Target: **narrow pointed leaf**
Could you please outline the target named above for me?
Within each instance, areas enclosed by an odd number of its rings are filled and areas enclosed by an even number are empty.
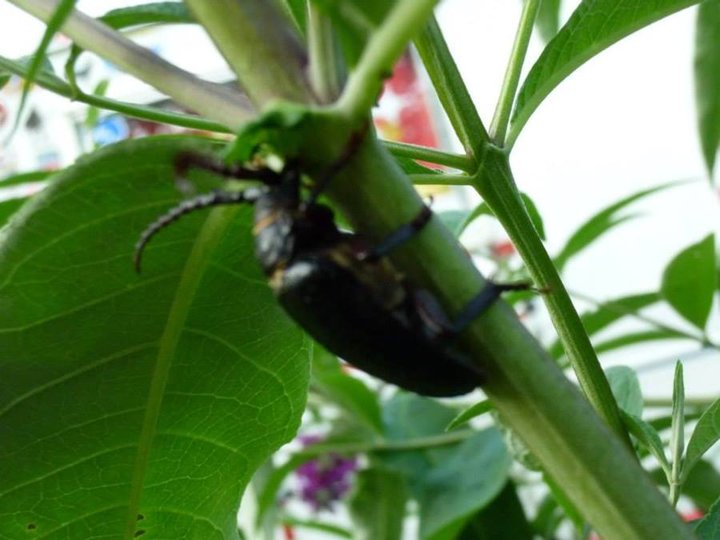
[[[720,399],[714,402],[711,406],[707,408],[698,421],[688,442],[683,475],[686,477],[698,461],[720,438]]]
[[[488,400],[483,400],[466,409],[456,416],[447,427],[445,431],[449,431],[458,427],[468,422],[472,419],[484,414],[492,410],[494,405]]]
[[[688,247],[678,254],[665,269],[663,274],[661,290],[662,295],[668,302],[681,316],[700,329],[704,329],[711,311],[717,285],[717,277],[714,234],[710,234],[699,242]]]
[[[720,146],[720,1],[712,0],[701,3],[698,9],[695,34],[695,84],[698,125],[703,154],[710,178],[712,179],[717,153]]]
[[[600,211],[585,222],[572,235],[554,259],[557,268],[561,272],[571,258],[576,256],[588,247],[595,241],[615,227],[636,216],[624,216],[619,213],[633,203],[655,193],[679,185],[673,182],[640,191],[618,201]]]
[[[669,450],[671,455],[671,490],[670,490],[673,506],[677,503],[682,483],[681,479],[683,464],[682,460],[685,443],[684,437],[685,421],[684,408],[685,410],[685,392],[684,388],[683,365],[679,360],[676,364],[673,384],[671,437]]]
[[[557,85],[584,63],[608,47],[630,34],[662,18],[699,2],[698,0],[583,0],[567,22],[545,49],[530,71],[518,95],[511,131],[511,138],[514,139],[532,114]]]
[[[652,426],[640,418],[627,413],[623,411],[620,411],[625,425],[628,430],[638,441],[642,445],[657,459],[664,472],[667,479],[669,480],[671,473],[670,464],[667,458],[663,444],[658,434]]]
[[[146,251],[143,276],[132,271],[132,247],[145,226],[180,200],[173,183],[173,159],[181,149],[207,149],[208,142],[176,137],[158,137],[126,142],[100,150],[59,174],[4,230],[0,243],[0,448],[0,538],[27,538],[29,527],[39,536],[50,538],[125,538],[140,537],[237,539],[235,515],[243,489],[255,469],[296,432],[307,392],[309,353],[304,335],[280,311],[262,276],[252,251],[250,208],[227,208],[188,216],[162,232]],[[218,184],[215,179],[197,185],[201,191]]]

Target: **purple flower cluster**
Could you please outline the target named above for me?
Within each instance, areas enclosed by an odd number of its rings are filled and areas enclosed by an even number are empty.
[[[357,469],[357,460],[354,456],[349,458],[333,453],[327,453],[307,462],[297,468],[295,472],[300,486],[300,498],[311,506],[314,511],[325,510],[331,510],[334,502],[340,500],[350,487],[350,481],[352,474]],[[299,438],[305,447],[318,442],[323,438],[318,436],[303,436]]]

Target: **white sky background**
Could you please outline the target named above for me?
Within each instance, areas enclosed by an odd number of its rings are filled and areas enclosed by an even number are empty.
[[[597,56],[562,83],[534,114],[518,140],[511,160],[519,187],[533,198],[544,217],[550,253],[555,253],[581,222],[608,204],[641,189],[674,180],[692,178],[698,180],[692,184],[671,189],[633,207],[644,215],[638,219],[624,224],[570,264],[565,275],[568,287],[602,300],[630,293],[657,290],[663,267],[680,249],[719,229],[718,196],[707,185],[697,137],[692,82],[692,64],[695,9],[685,10],[633,35]],[[490,123],[521,8],[520,0],[444,0],[437,14],[452,50],[486,125]],[[0,54],[15,57],[31,52],[37,44],[43,26],[4,1],[0,3]],[[79,1],[79,8],[94,16],[133,2],[110,0]],[[708,379],[704,367],[696,378],[703,392],[720,393],[720,375]],[[533,40],[526,71],[542,49],[539,40]],[[652,393],[668,395],[670,388],[664,376]],[[688,350],[686,346],[677,351],[663,347],[657,353],[662,356]],[[578,2],[565,0],[566,17]],[[692,374],[687,375],[689,394],[694,380]],[[643,351],[640,361],[655,357]]]

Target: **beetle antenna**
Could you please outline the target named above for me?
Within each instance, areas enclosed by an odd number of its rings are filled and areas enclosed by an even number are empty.
[[[262,193],[262,190],[250,188],[240,192],[213,191],[182,202],[157,219],[144,230],[135,246],[134,253],[134,266],[137,273],[141,272],[142,255],[149,241],[160,231],[181,217],[197,210],[223,205],[227,205],[247,203],[254,203]]]

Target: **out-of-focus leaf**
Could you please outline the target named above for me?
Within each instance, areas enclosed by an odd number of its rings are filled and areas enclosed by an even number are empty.
[[[34,172],[23,173],[14,175],[0,179],[0,189],[11,186],[39,182],[48,179],[48,177],[56,173],[49,171],[32,171]]]
[[[695,58],[694,71],[698,125],[702,150],[709,175],[712,181],[717,152],[720,145],[720,1],[712,0],[703,2],[699,6],[697,14],[695,36]]]
[[[33,198],[3,230],[0,248],[0,349],[0,538],[26,538],[29,524],[38,536],[75,538],[102,537],[162,536],[168,538],[237,538],[235,518],[239,496],[254,470],[275,450],[295,434],[306,401],[309,357],[306,337],[280,310],[253,255],[251,208],[225,208],[189,215],[166,230],[148,247],[142,277],[132,269],[132,248],[143,228],[180,200],[173,184],[175,155],[182,150],[209,151],[209,141],[176,136],[126,141],[94,153],[57,175],[49,187]],[[198,188],[205,190],[217,183],[204,181]]]
[[[27,202],[28,198],[20,197],[22,198],[14,198],[6,200],[0,201],[0,228],[2,228],[9,220],[12,215],[13,215]]]
[[[100,110],[98,107],[89,107],[86,115],[85,122],[85,126],[91,129],[94,128],[97,123],[99,118]],[[104,79],[97,84],[92,93],[96,95],[103,96],[106,94],[109,86],[109,79]]]
[[[515,485],[509,480],[498,496],[493,499],[491,503],[474,515],[467,524],[457,540],[532,540],[533,532],[517,494]]]
[[[639,380],[636,373],[632,368],[625,366],[613,366],[604,370],[614,396],[620,408],[627,413],[637,417],[641,416],[643,408],[643,400]]]
[[[679,185],[676,181],[635,193],[605,208],[590,218],[575,231],[554,259],[558,271],[562,271],[570,259],[578,255],[595,241],[615,227],[637,216],[634,215],[621,215],[619,212],[633,203],[655,193]]]
[[[665,269],[662,278],[661,293],[667,302],[684,318],[700,329],[704,329],[711,311],[716,292],[718,275],[716,268],[715,241],[714,234],[710,234],[699,242],[688,247],[675,256]]]
[[[404,156],[394,156],[394,158],[398,164],[406,174],[410,175],[415,174],[432,174],[439,175],[443,172],[439,169],[435,169],[422,165],[415,160]]]
[[[7,85],[7,84],[10,80],[12,76],[13,75],[7,72],[3,72],[1,69],[0,71],[0,89],[1,91],[3,87]]]
[[[559,83],[588,60],[624,37],[662,18],[699,2],[699,0],[607,0],[583,0],[567,22],[545,49],[530,71],[519,92],[511,126],[511,138],[515,138],[534,111]]]
[[[698,421],[688,442],[687,450],[683,470],[684,477],[690,474],[691,470],[700,459],[720,438],[720,399],[714,402],[711,406],[707,408]]]
[[[706,512],[716,501],[720,492],[720,475],[713,465],[707,461],[700,459],[695,465],[683,483],[683,487],[682,491],[683,495],[691,499],[696,506],[702,511]],[[668,483],[664,470],[655,468],[649,472],[654,481],[660,486],[667,487]]]
[[[713,504],[704,518],[696,525],[694,530],[699,540],[720,540],[720,497],[714,504]]]
[[[628,430],[637,440],[642,445],[657,459],[667,479],[669,479],[671,474],[670,464],[668,461],[663,444],[658,434],[652,426],[640,418],[627,413],[621,410],[621,414],[624,424]]]
[[[625,347],[651,341],[681,339],[687,339],[686,334],[669,329],[655,330],[633,332],[595,344],[596,352],[599,354]]]
[[[526,193],[521,193],[521,198],[536,230],[541,239],[545,240],[545,235],[544,224],[541,215],[532,199]],[[490,216],[494,217],[494,214],[486,202],[482,202],[468,214],[464,221],[460,226],[459,231],[455,234],[458,236],[473,222],[481,216]]]
[[[550,540],[557,537],[556,532],[563,520],[563,514],[556,500],[549,494],[545,496],[540,504],[534,519],[532,520],[531,525],[535,533],[545,540]]]
[[[383,429],[381,417],[381,411],[376,392],[372,391],[360,380],[340,372],[334,373],[315,373],[313,380],[327,397],[350,414],[359,421],[364,423],[377,433],[381,433]]]
[[[349,509],[352,520],[354,540],[396,540],[402,537],[403,522],[405,517],[405,508],[408,498],[408,492],[403,474],[384,468],[375,467],[361,471],[356,475],[355,486],[349,501]]]
[[[541,0],[539,9],[536,20],[536,27],[543,41],[548,42],[556,35],[559,29],[559,18],[560,14],[561,0]]]
[[[285,514],[282,518],[282,523],[288,525],[298,528],[303,528],[329,534],[330,535],[341,538],[353,538],[352,534],[348,529],[329,523],[315,519],[302,519]]]
[[[606,302],[600,305],[593,311],[584,313],[581,317],[585,329],[588,335],[592,336],[622,318],[637,313],[642,309],[651,305],[659,301],[660,297],[659,293],[652,292],[627,296]],[[549,352],[553,358],[559,359],[564,352],[561,341],[557,340],[549,347]]]
[[[447,228],[458,238],[462,232],[463,226],[469,214],[469,211],[461,210],[448,210],[439,212],[436,214]]]
[[[493,406],[489,400],[483,400],[466,409],[454,418],[451,423],[447,426],[446,430],[449,431],[458,427],[479,416],[492,410]]]

